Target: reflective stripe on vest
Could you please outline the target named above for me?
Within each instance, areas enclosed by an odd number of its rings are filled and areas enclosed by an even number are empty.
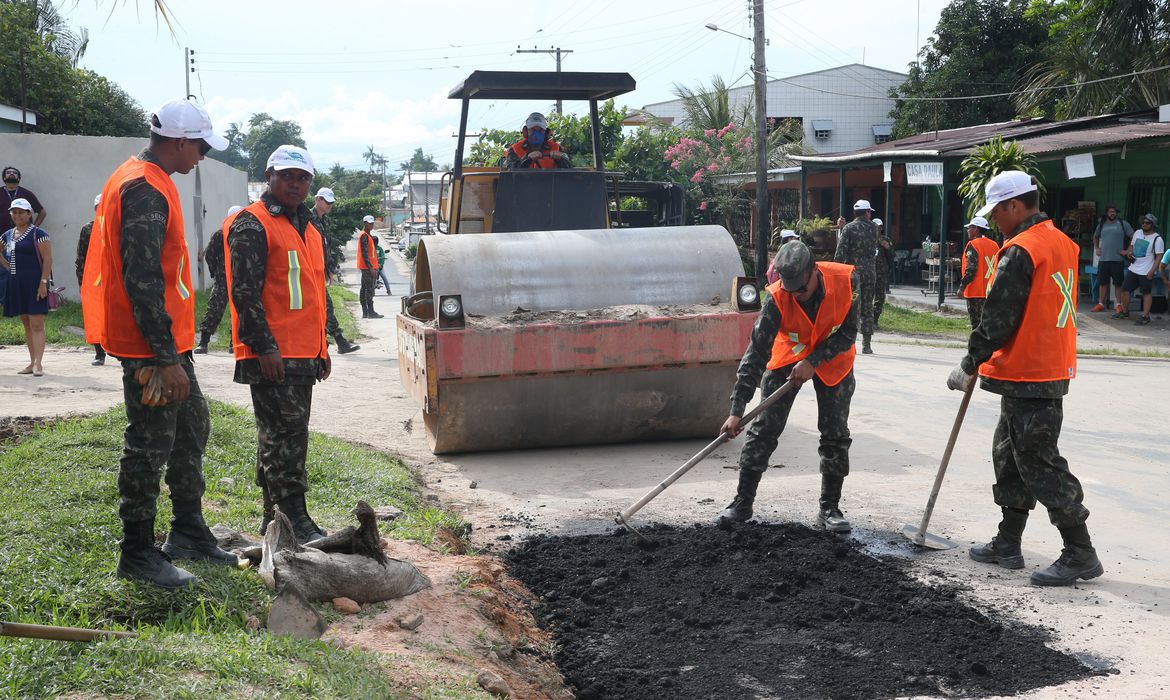
[[[968,247],[975,249],[978,260],[976,273],[972,282],[964,288],[963,293],[964,298],[986,298],[988,289],[991,283],[998,256],[999,248],[998,244],[992,239],[981,236],[968,242]],[[962,258],[962,275],[966,276],[968,267],[967,256],[965,252]]]
[[[326,301],[323,240],[320,233],[311,223],[307,224],[303,238],[285,215],[274,217],[261,200],[224,220],[225,275],[231,312],[233,352],[237,360],[256,358],[258,354],[239,339],[239,315],[232,298],[233,276],[230,251],[231,228],[236,218],[245,211],[254,215],[264,229],[268,250],[261,299],[265,320],[283,358],[324,358],[328,356],[325,335]]]
[[[767,287],[781,314],[781,325],[776,336],[767,368],[773,370],[789,366],[805,358],[826,339],[840,328],[852,307],[853,293],[851,278],[854,266],[820,261],[817,266],[821,273],[824,295],[815,320],[810,320],[793,295],[783,290],[779,281]],[[814,372],[828,386],[836,386],[852,371],[856,350],[851,345],[848,350],[820,364]]]
[[[99,229],[100,270],[90,277],[91,299],[100,299],[100,309],[86,318],[101,326],[101,343],[110,354],[124,358],[152,358],[154,353],[135,322],[123,279],[121,244],[122,219],[121,200],[122,188],[131,181],[141,179],[164,196],[167,203],[167,225],[161,248],[161,266],[164,283],[164,305],[170,320],[176,353],[186,353],[195,346],[195,300],[191,293],[192,285],[179,196],[173,180],[157,165],[132,157],[118,167],[106,182],[95,218],[95,228]]]
[[[1074,378],[1076,373],[1076,296],[1079,247],[1048,220],[1035,225],[1014,237],[1003,247],[1004,251],[1013,246],[1019,246],[1027,252],[1034,265],[1030,291],[1022,320],[1014,335],[981,366],[979,372],[981,376],[1004,381],[1023,382],[1059,381]]]

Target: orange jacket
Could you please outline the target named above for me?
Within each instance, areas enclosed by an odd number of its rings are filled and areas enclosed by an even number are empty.
[[[264,227],[268,248],[266,273],[261,299],[269,329],[283,358],[328,358],[325,334],[326,305],[325,294],[324,248],[322,236],[311,223],[307,225],[303,239],[286,216],[273,217],[263,202],[259,201],[243,209],[254,215]],[[232,342],[236,360],[257,358],[258,354],[239,340],[237,309],[231,301]],[[224,220],[225,276],[229,301],[231,300],[232,274],[229,238],[230,226],[241,211]]]
[[[540,169],[552,169],[558,167],[557,161],[547,155],[543,155],[541,158],[531,160],[529,167]],[[522,159],[528,155],[528,149],[525,148],[526,144],[526,139],[522,139],[512,144],[510,148],[517,158]],[[551,151],[560,151],[561,149],[558,143],[550,139],[545,141],[544,148],[539,150],[546,154]]]
[[[377,262],[377,256],[372,235],[364,230],[359,237],[359,251],[357,263],[357,268],[361,270],[370,269],[375,270],[379,269]]]
[[[171,178],[157,165],[132,157],[116,169],[104,186],[101,201],[95,219],[95,227],[100,233],[100,279],[95,279],[97,292],[90,291],[91,299],[101,297],[100,310],[92,316],[95,326],[101,325],[101,344],[113,356],[127,358],[152,358],[154,354],[134,320],[122,273],[121,240],[122,217],[121,204],[121,188],[130,181],[141,178],[164,196],[168,205],[168,222],[162,246],[161,263],[165,284],[165,306],[171,321],[176,352],[181,354],[193,350],[195,338],[195,300],[193,295],[188,251],[184,235],[183,216],[177,188]]]
[[[982,236],[968,242],[968,247],[973,247],[978,255],[978,266],[973,281],[963,289],[964,298],[986,298],[996,265],[1000,246],[993,240]],[[962,260],[962,275],[966,277],[968,264],[965,250]]]
[[[1029,228],[1006,243],[1002,251],[1016,245],[1027,251],[1034,264],[1031,286],[1023,318],[1013,337],[978,368],[980,376],[1006,381],[1021,382],[1059,381],[1074,378],[1076,373],[1076,323],[1077,271],[1079,260],[1079,247],[1048,220]]]
[[[771,357],[766,368],[773,370],[789,366],[807,358],[815,348],[837,330],[847,317],[853,302],[851,276],[855,267],[845,264],[821,262],[816,264],[821,273],[824,286],[824,296],[814,321],[810,320],[793,295],[783,290],[780,281],[767,287],[779,309],[781,316],[781,325],[774,342]],[[815,370],[816,375],[828,386],[837,386],[852,370],[856,353],[852,345],[849,350],[821,363]]]

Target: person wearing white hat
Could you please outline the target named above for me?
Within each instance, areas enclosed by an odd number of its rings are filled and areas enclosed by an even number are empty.
[[[362,228],[358,241],[358,256],[357,265],[361,276],[359,298],[363,312],[363,318],[372,319],[377,319],[385,317],[374,310],[374,298],[379,269],[374,241],[371,233],[375,223],[375,217],[371,215],[364,215],[362,222]]]
[[[19,317],[23,328],[30,363],[17,374],[43,376],[42,362],[45,348],[45,318],[50,310],[49,295],[54,286],[52,271],[53,252],[49,234],[33,222],[33,206],[28,200],[19,197],[11,201],[8,213],[13,224],[10,228],[0,233],[0,265],[9,273],[0,300],[3,307],[3,316],[10,318]]]
[[[228,141],[215,133],[208,113],[195,102],[179,99],[164,104],[150,116],[150,143],[141,153],[120,165],[105,183],[96,216],[100,224],[91,247],[87,268],[100,261],[93,283],[83,285],[82,294],[86,331],[98,330],[104,350],[122,362],[127,425],[118,479],[123,537],[117,576],[143,581],[171,590],[195,585],[195,576],[171,563],[177,559],[203,560],[235,568],[239,559],[218,547],[202,516],[203,477],[202,459],[210,428],[208,408],[197,381],[191,355],[195,340],[195,298],[179,194],[171,175],[189,173],[211,149],[225,149]],[[163,465],[174,514],[162,553],[155,547],[154,524]]]
[[[1021,540],[1031,510],[1039,502],[1047,508],[1049,520],[1059,529],[1064,546],[1060,557],[1048,568],[1031,573],[1032,585],[1065,586],[1100,576],[1104,571],[1085,524],[1090,512],[1083,504],[1083,490],[1057,446],[1063,420],[1063,397],[1076,373],[1077,291],[1079,247],[1039,210],[1038,181],[1022,171],[1007,171],[994,176],[985,187],[986,203],[975,215],[990,218],[1005,237],[981,322],[969,337],[967,353],[947,377],[948,389],[971,391],[977,372],[984,390],[1001,395],[1001,413],[993,442],[994,498],[1002,513],[998,531],[989,543],[969,549],[971,559],[1012,569],[1024,568]]]
[[[75,270],[79,291],[81,288],[89,250],[94,219],[80,228],[75,260]],[[90,363],[94,366],[103,366],[107,355],[100,343],[93,343],[96,358]],[[101,201],[100,193],[95,196],[94,203],[95,213]]]
[[[341,241],[334,241],[328,216],[335,204],[335,193],[330,187],[320,187],[314,198],[314,205],[309,210],[312,223],[321,234],[325,245],[326,275],[327,281],[335,278],[340,272],[340,264],[344,258],[340,248]],[[326,293],[326,334],[334,338],[339,354],[347,354],[360,350],[360,345],[352,343],[345,338],[334,311],[331,296]]]
[[[863,342],[862,353],[872,354],[871,338],[874,330],[873,316],[875,287],[876,283],[875,258],[878,245],[878,231],[871,219],[874,212],[868,200],[859,200],[853,205],[854,219],[842,227],[838,235],[838,244],[833,258],[835,262],[853,265],[858,272],[860,282],[859,297],[859,319]]]
[[[227,230],[228,251],[226,273],[233,323],[232,342],[236,363],[234,381],[249,385],[257,429],[257,483],[262,489],[264,511],[260,531],[265,533],[277,507],[289,518],[295,538],[303,545],[327,534],[311,518],[306,507],[308,430],[314,384],[331,376],[331,362],[326,343],[326,280],[323,236],[312,223],[309,208],[305,204],[315,172],[309,151],[293,145],[281,145],[269,156],[265,173],[267,186],[260,199],[236,214]]]
[[[224,228],[229,226],[235,214],[244,208],[238,205],[234,205],[229,208],[221,225],[211,235],[206,246],[199,254],[199,261],[206,263],[212,282],[212,287],[205,310],[204,316],[199,325],[199,343],[193,351],[194,354],[207,354],[210,340],[220,324],[228,304],[225,276],[225,248],[223,234]]]
[[[544,115],[535,111],[528,116],[522,129],[522,138],[508,147],[503,167],[504,170],[519,169],[547,169],[572,167],[568,156],[561,150],[561,146],[553,139]]]
[[[884,222],[879,218],[873,218],[873,222],[877,229],[878,235],[878,246],[875,252],[875,285],[873,315],[873,326],[875,330],[879,327],[880,317],[883,311],[889,287],[890,270],[894,257],[891,241],[886,234],[884,228]]]
[[[998,243],[986,235],[991,226],[985,217],[975,216],[966,226],[968,241],[962,257],[962,273],[958,293],[966,299],[972,329],[977,328],[982,318],[987,293],[992,281],[998,257],[999,247]]]

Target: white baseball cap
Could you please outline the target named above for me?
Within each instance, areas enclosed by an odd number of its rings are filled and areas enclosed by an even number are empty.
[[[1037,191],[1038,187],[1030,174],[1021,171],[1011,170],[997,174],[985,186],[986,204],[976,212],[976,217],[986,217],[994,208],[997,204],[1029,192]]]
[[[33,210],[31,205],[26,198],[17,198],[12,200],[10,205],[9,210],[16,209],[22,209],[31,213]]]
[[[323,199],[328,203],[335,203],[335,196],[333,190],[327,187],[322,187],[317,192],[315,196]]]
[[[781,234],[781,239],[795,238],[799,235],[793,230],[791,229],[782,229]]]
[[[94,202],[94,206],[95,208],[100,205],[100,204],[102,197],[101,193],[99,193],[99,194],[95,196]]]
[[[151,125],[150,130],[158,135],[170,138],[202,139],[214,150],[226,150],[230,144],[227,139],[214,133],[209,115],[203,107],[189,100],[177,99],[166,103],[156,110],[152,116],[158,120],[160,126]]]
[[[363,222],[366,223],[375,223],[375,217],[372,215],[367,215],[363,217]]]
[[[226,216],[230,216],[235,213],[242,210],[244,207],[237,205],[232,205],[229,209]]]
[[[525,127],[531,128],[534,127],[538,127],[547,131],[547,121],[543,114],[536,112],[532,112],[527,118],[525,122]]]
[[[882,219],[878,218],[872,218],[872,223],[878,226],[880,226],[884,225],[884,223]]]
[[[291,145],[280,145],[269,157],[266,164],[266,170],[270,168],[277,171],[289,169],[299,169],[315,175],[312,158],[306,149]]]
[[[982,216],[975,216],[965,225],[969,227],[974,226],[987,230],[991,229],[988,220]]]
[[[858,200],[853,206],[854,211],[872,210],[869,200]]]

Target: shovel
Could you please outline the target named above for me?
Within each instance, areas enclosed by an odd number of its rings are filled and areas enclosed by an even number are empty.
[[[657,486],[628,508],[617,515],[615,521],[632,532],[644,541],[649,541],[646,537],[630,526],[628,519],[660,494],[667,488],[715,450],[734,436],[722,431],[720,435],[667,477]],[[740,426],[746,426],[765,410],[796,387],[795,383],[790,379],[774,392],[765,398],[753,409],[747,412],[740,421]]]
[[[957,547],[955,543],[943,537],[929,533],[927,529],[948,465],[976,383],[976,378],[974,377],[965,391],[946,446],[924,514],[919,525],[904,524],[901,533],[917,546],[937,550],[947,550]]]

